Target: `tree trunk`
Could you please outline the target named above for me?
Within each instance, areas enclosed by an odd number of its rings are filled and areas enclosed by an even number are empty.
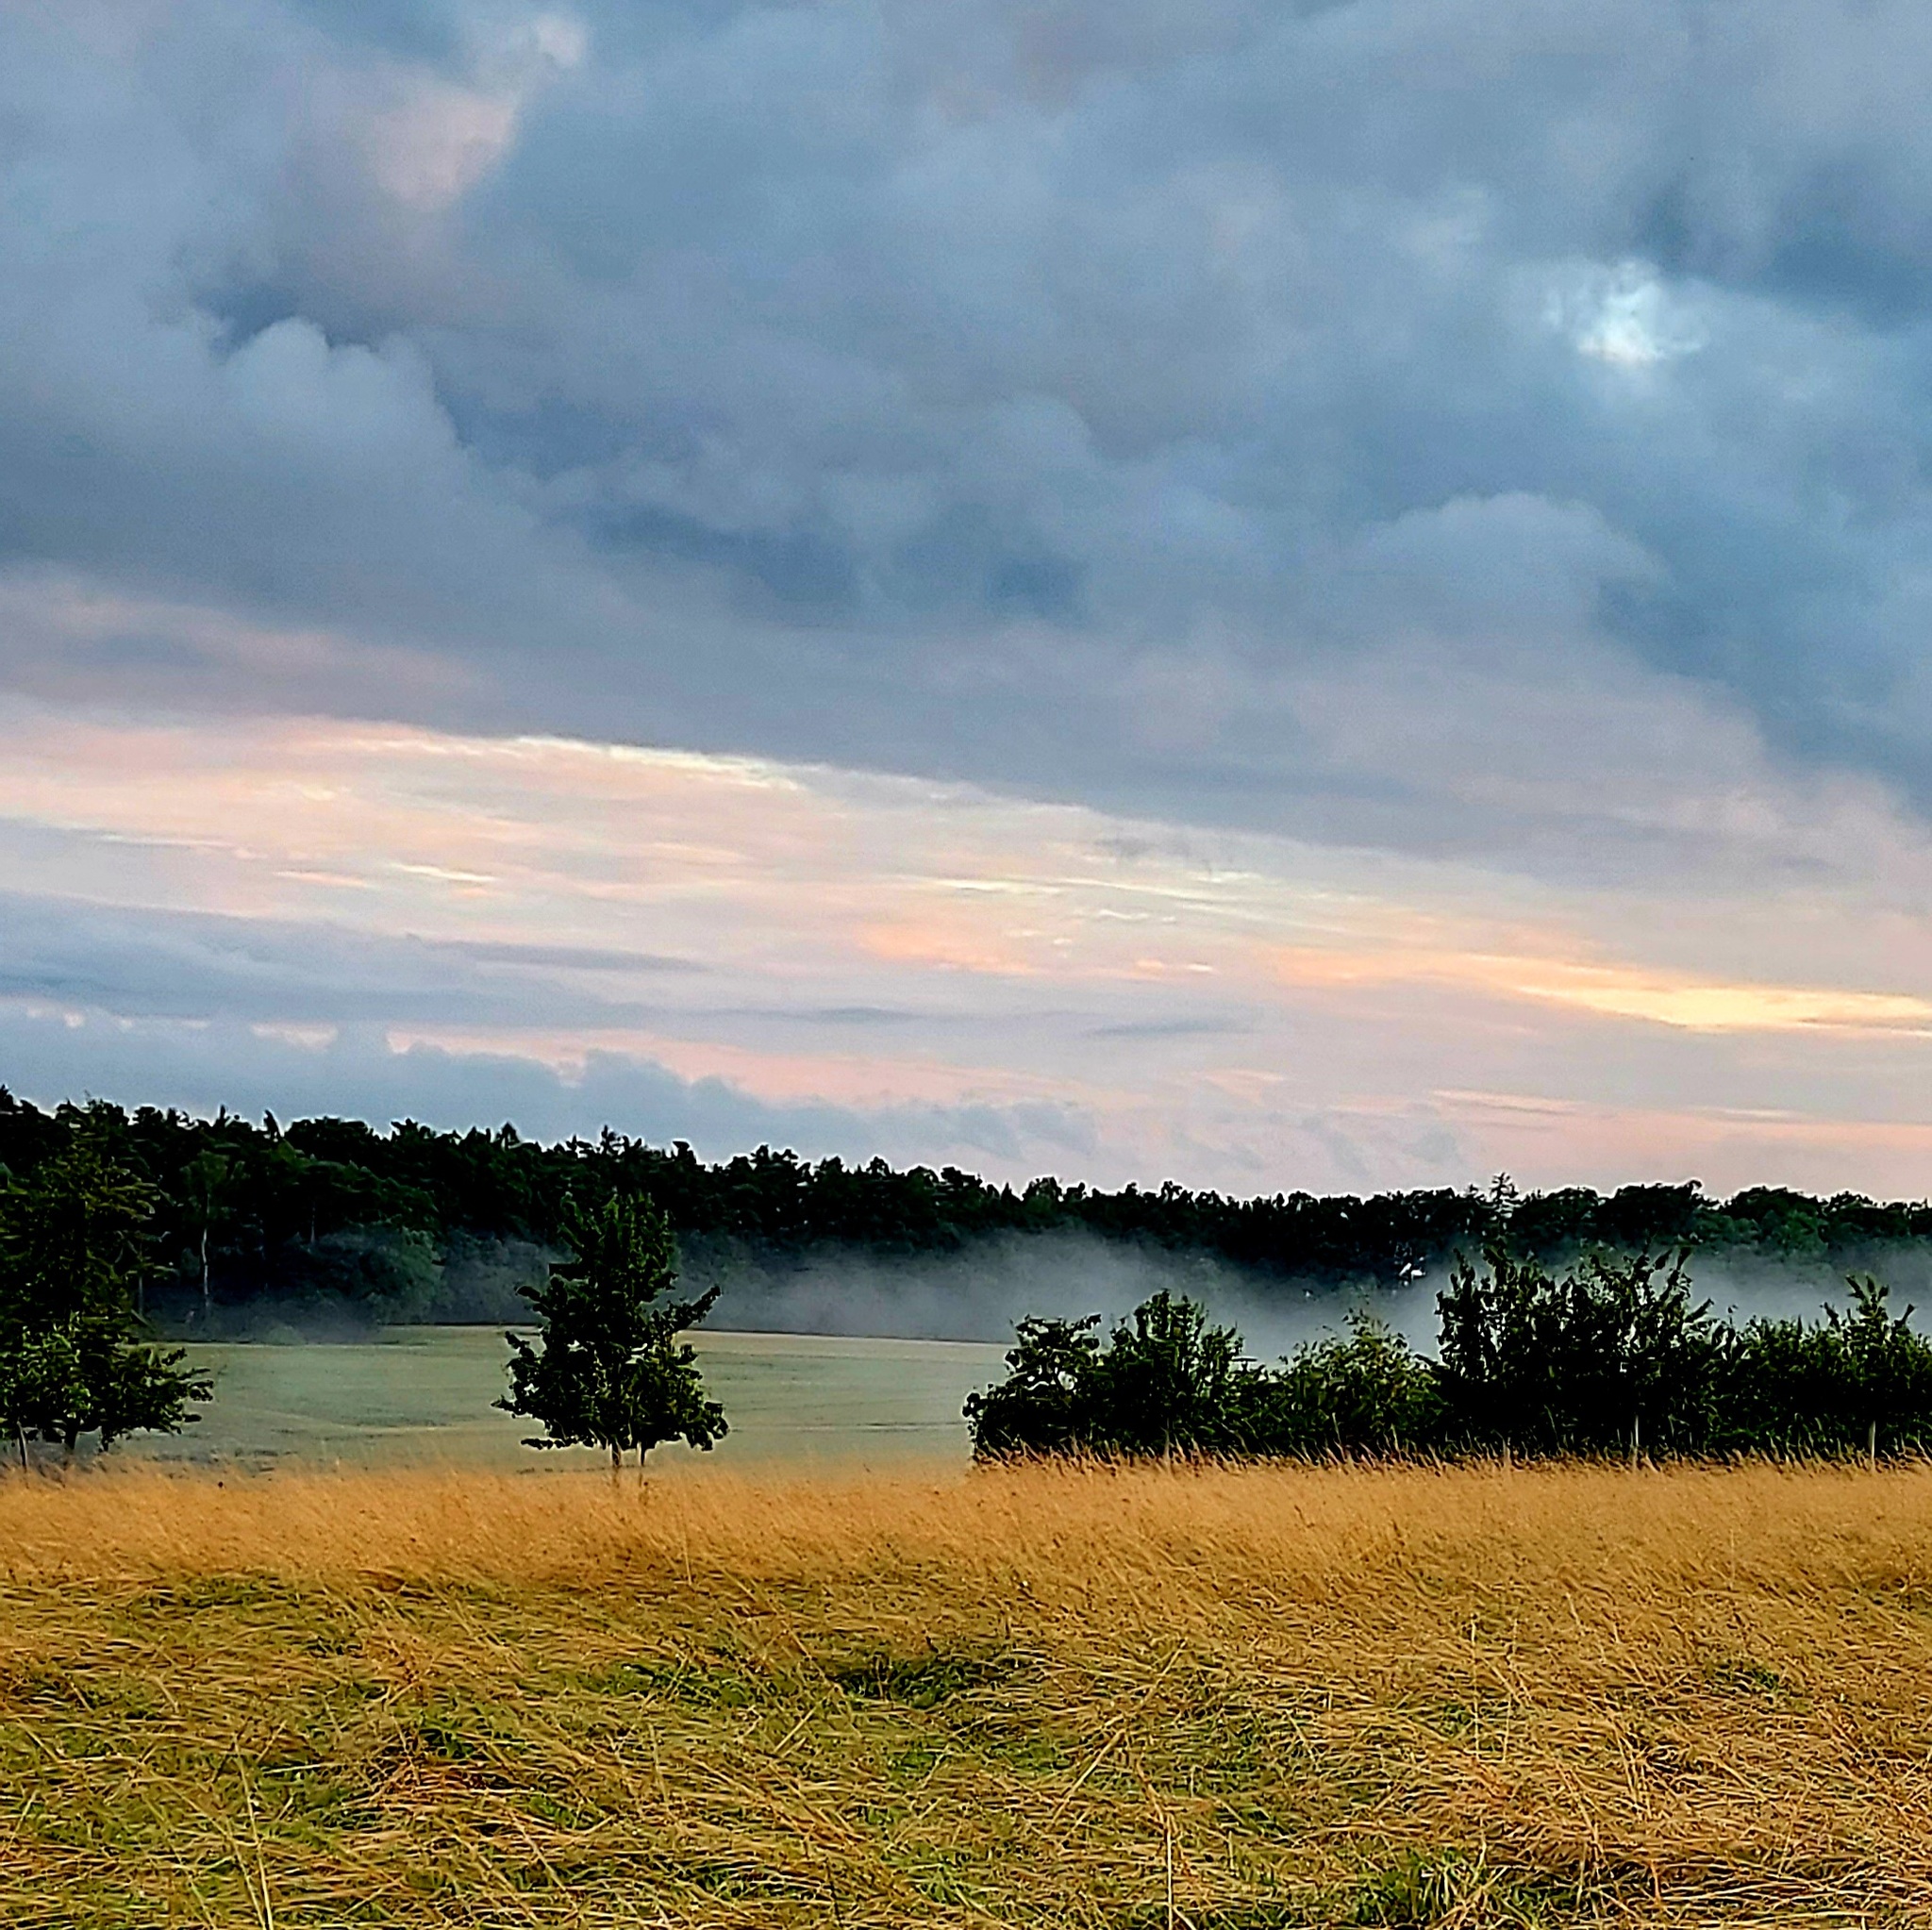
[[[1633,1471],[1639,1466],[1641,1455],[1641,1416],[1633,1414],[1629,1450],[1629,1465]]]
[[[200,1237],[201,1285],[205,1330],[211,1322],[211,1297],[208,1249],[208,1226],[206,1216]]]
[[[1876,1467],[1877,1425],[1875,1419],[1868,1423],[1868,1468],[1874,1472]]]

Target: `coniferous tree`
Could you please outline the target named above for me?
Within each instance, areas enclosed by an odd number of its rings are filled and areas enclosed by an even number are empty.
[[[693,1351],[677,1337],[702,1321],[718,1296],[716,1288],[690,1301],[659,1303],[676,1281],[676,1252],[668,1218],[647,1200],[617,1193],[593,1210],[568,1204],[562,1226],[571,1259],[526,1294],[542,1323],[537,1342],[511,1333],[510,1394],[497,1406],[543,1424],[545,1434],[526,1440],[532,1446],[591,1445],[608,1449],[617,1468],[626,1449],[637,1449],[641,1465],[649,1449],[675,1439],[708,1451],[727,1430],[723,1407],[707,1398]]]

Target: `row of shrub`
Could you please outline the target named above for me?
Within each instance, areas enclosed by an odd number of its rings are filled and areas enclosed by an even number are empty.
[[[1691,1297],[1687,1255],[1589,1256],[1562,1272],[1495,1246],[1480,1267],[1459,1260],[1439,1300],[1439,1353],[1427,1358],[1371,1313],[1355,1314],[1345,1335],[1307,1343],[1273,1368],[1247,1358],[1241,1337],[1187,1298],[1158,1293],[1103,1339],[1099,1319],[1022,1321],[1004,1382],[970,1398],[965,1412],[979,1458],[1058,1453],[1259,1456],[1519,1455],[1527,1457],[1644,1453],[1658,1457],[1924,1453],[1932,1446],[1932,1344],[1891,1310],[1887,1287],[1868,1275],[1849,1276],[1850,1306],[1824,1309],[1819,1319],[1719,1320]]]

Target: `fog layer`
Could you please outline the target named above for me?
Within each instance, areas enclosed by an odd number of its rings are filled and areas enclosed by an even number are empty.
[[[1448,1282],[1446,1268],[1394,1289],[1349,1288],[1254,1273],[1206,1256],[1110,1241],[1074,1230],[1047,1234],[998,1236],[942,1257],[891,1259],[829,1248],[785,1263],[762,1262],[740,1253],[694,1246],[687,1253],[686,1283],[721,1289],[708,1325],[728,1330],[1005,1341],[1026,1315],[1078,1318],[1096,1313],[1110,1324],[1162,1289],[1201,1301],[1218,1323],[1236,1326],[1254,1358],[1270,1359],[1342,1327],[1352,1312],[1367,1310],[1394,1328],[1421,1352],[1434,1353],[1438,1294]],[[1757,1318],[1819,1318],[1824,1306],[1846,1304],[1843,1271],[1808,1257],[1751,1263],[1731,1256],[1690,1266],[1692,1296],[1739,1323]],[[1932,1302],[1932,1256],[1916,1247],[1893,1247],[1857,1256],[1857,1270],[1870,1270],[1892,1285],[1895,1312]]]

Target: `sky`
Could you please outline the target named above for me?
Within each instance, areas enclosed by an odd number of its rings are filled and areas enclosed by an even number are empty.
[[[1889,0],[822,0],[807,5],[383,0],[0,0],[0,1082],[25,1095],[637,1133],[720,1155],[754,1147],[1245,1191],[1687,1179],[1924,1197],[1932,1176],[1932,12]]]

